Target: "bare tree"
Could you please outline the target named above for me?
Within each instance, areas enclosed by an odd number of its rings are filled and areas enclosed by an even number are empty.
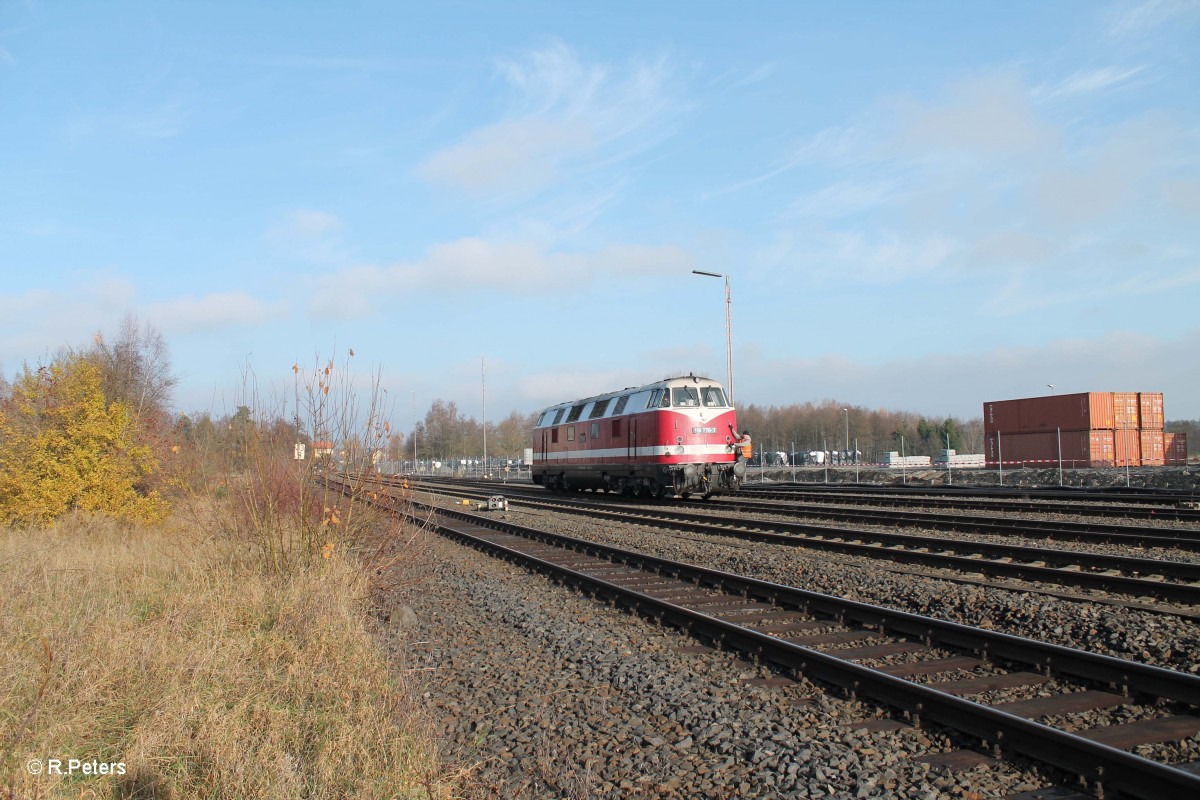
[[[179,380],[172,373],[169,352],[161,332],[148,322],[141,327],[133,313],[126,313],[115,339],[109,342],[100,331],[95,334],[92,348],[86,353],[100,364],[102,376],[102,390],[107,401],[120,401],[127,405],[136,420],[143,421],[153,415],[165,415],[168,411],[173,391]]]

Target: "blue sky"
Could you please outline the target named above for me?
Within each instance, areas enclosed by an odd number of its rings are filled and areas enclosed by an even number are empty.
[[[782,404],[830,398],[863,406],[978,417],[983,400],[1087,390],[1165,391],[1167,418],[1200,417],[1200,2],[628,3],[29,2],[0,2],[0,354],[5,374],[116,327],[127,311],[164,332],[181,380],[176,402],[183,410],[229,409],[248,368],[262,386],[292,387],[291,366],[353,350],[362,382],[377,368],[407,430],[414,391],[421,415],[435,397],[480,417],[480,355],[487,361],[488,419],[689,371],[725,377],[724,284],[690,273],[693,268],[731,275],[736,392],[739,403]]]

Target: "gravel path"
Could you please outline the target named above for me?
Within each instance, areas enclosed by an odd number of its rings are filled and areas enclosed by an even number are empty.
[[[913,759],[954,748],[947,736],[910,729],[872,734],[846,725],[883,714],[879,708],[834,697],[806,681],[776,680],[753,686],[772,674],[726,653],[697,650],[694,640],[604,606],[540,577],[432,535],[422,553],[424,581],[412,589],[396,590],[382,601],[389,647],[397,667],[420,679],[419,695],[442,738],[446,761],[465,770],[464,793],[469,797],[540,798],[710,797],[865,798],[936,798],[993,797],[1045,785],[1037,774],[1008,765],[984,766],[950,776]]]

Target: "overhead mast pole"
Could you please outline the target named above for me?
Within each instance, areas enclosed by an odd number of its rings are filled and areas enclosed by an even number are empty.
[[[487,433],[486,410],[486,372],[484,356],[480,354],[481,370],[482,415],[483,439],[483,477],[488,478],[487,449]]]

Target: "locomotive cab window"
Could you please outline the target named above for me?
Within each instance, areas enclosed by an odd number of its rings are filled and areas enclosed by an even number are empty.
[[[659,407],[664,408],[669,408],[671,405],[671,394],[669,389],[664,389],[662,392],[661,399],[659,403]]]
[[[697,388],[688,386],[671,389],[672,399],[674,407],[698,407],[700,404]]]
[[[720,387],[713,386],[703,387],[701,392],[704,406],[709,408],[720,407],[725,407],[727,404],[723,392]]]
[[[646,408],[655,408],[659,406],[659,400],[664,390],[662,389],[654,389],[651,393],[647,403]]]

